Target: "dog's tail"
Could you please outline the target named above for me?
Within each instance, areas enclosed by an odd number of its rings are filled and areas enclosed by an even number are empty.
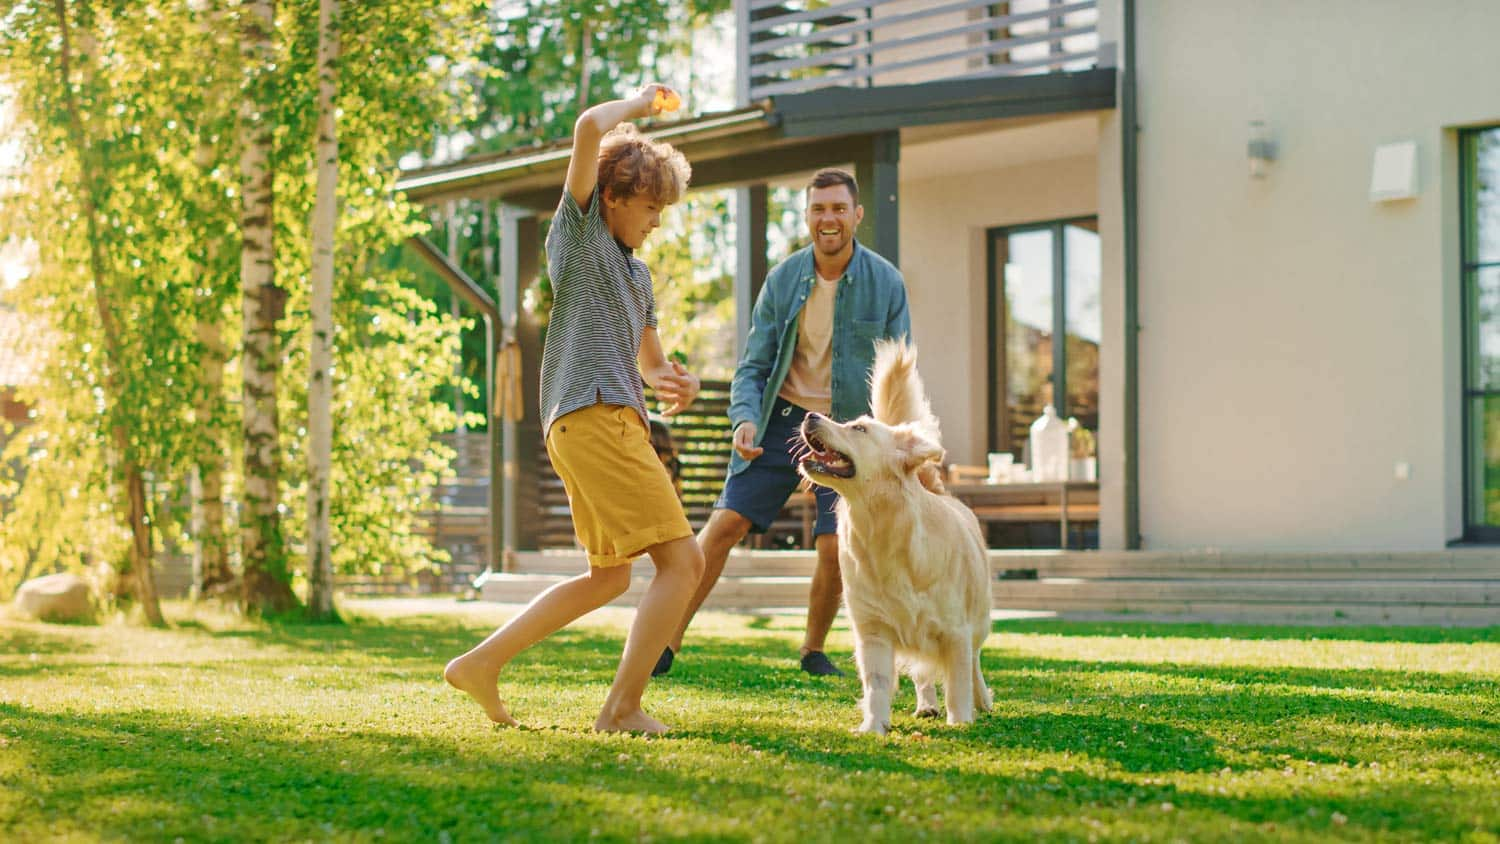
[[[916,347],[903,339],[881,340],[875,344],[875,360],[871,377],[871,401],[872,415],[877,421],[889,425],[914,423],[934,442],[940,442],[939,423],[932,411],[916,367]]]

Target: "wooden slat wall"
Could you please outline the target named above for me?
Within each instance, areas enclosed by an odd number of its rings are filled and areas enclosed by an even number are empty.
[[[489,558],[488,512],[486,502],[489,439],[483,430],[443,435],[442,441],[457,451],[451,470],[433,490],[433,507],[423,514],[430,526],[428,533],[435,545],[448,551],[453,560],[431,586],[460,588],[484,568]],[[722,488],[731,454],[728,416],[729,381],[705,380],[693,407],[668,421],[682,468],[684,508],[695,531],[705,523]],[[518,495],[518,520],[526,545],[541,548],[577,547],[566,494],[546,455],[541,428],[528,425],[519,432],[523,442],[529,443],[535,463],[535,484]],[[769,535],[753,539],[753,544],[764,547],[800,547],[802,543],[801,511],[787,509],[777,521]],[[648,389],[648,406],[657,406]]]

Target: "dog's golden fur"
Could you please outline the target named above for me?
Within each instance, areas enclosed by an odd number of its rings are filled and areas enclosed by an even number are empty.
[[[938,423],[933,415],[917,370],[915,349],[900,341],[878,343],[872,378],[872,415],[841,424],[812,413],[803,424],[802,437],[810,452],[800,465],[805,477],[840,493],[838,528],[844,597],[853,628],[864,695],[861,731],[885,734],[890,724],[890,703],[898,667],[911,675],[917,691],[917,716],[939,716],[934,681],[942,679],[948,723],[971,723],[976,709],[989,710],[992,698],[980,672],[980,649],[989,632],[991,600],[988,558],[979,522],[967,507],[943,491],[940,467],[943,456]]]

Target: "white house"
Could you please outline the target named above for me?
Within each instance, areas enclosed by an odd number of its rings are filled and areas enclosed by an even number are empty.
[[[765,271],[765,186],[800,183],[817,166],[846,163],[858,171],[868,215],[861,241],[897,260],[908,280],[915,333],[952,457],[981,465],[987,452],[1018,449],[1020,429],[1051,396],[1098,434],[1101,548],[1167,551],[1431,551],[1500,537],[1500,85],[1495,84],[1494,33],[1500,32],[1500,3],[1447,0],[1416,6],[1384,0],[1243,3],[1226,0],[1010,0],[845,0],[810,9],[796,0],[738,0],[740,107],[658,128],[694,160],[696,186],[735,186],[741,239],[739,302],[748,304]],[[506,254],[498,287],[501,336],[526,335],[516,296],[535,267],[536,219],[556,206],[567,149],[533,149],[406,174],[401,187],[420,202],[462,197],[496,200]]]

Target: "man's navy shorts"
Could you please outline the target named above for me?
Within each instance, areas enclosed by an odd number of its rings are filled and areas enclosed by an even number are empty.
[[[739,473],[729,476],[715,507],[735,511],[751,521],[753,533],[765,533],[801,482],[792,453],[800,439],[799,429],[808,411],[777,397],[761,443],[764,452]],[[833,508],[838,495],[829,488],[813,485],[816,502],[815,536],[835,533],[837,524]]]

